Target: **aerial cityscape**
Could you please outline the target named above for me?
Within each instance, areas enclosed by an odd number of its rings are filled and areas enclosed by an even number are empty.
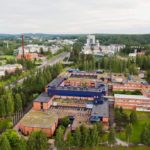
[[[93,0],[78,0],[74,1],[68,0],[38,0],[34,1],[24,0],[4,0],[0,6],[0,109],[0,150],[115,150],[150,150],[150,14],[150,0],[126,0],[122,1],[116,0],[109,1]]]

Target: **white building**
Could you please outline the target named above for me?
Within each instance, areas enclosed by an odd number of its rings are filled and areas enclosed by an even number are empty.
[[[129,57],[135,58],[137,55],[137,50],[135,49],[134,53],[129,53]]]
[[[89,46],[97,44],[96,43],[95,39],[95,35],[88,35],[87,40],[87,41],[86,45]]]
[[[9,64],[1,66],[0,67],[0,76],[5,76],[6,72],[9,73],[14,73],[18,68],[18,70],[22,70],[23,68],[21,64]]]
[[[24,48],[25,53],[40,53],[41,52],[41,48],[44,52],[47,52],[49,48],[46,46],[39,45],[31,44],[30,45],[26,45]],[[19,47],[17,50],[18,55],[19,54],[22,54],[23,53],[22,48],[23,47]]]
[[[100,50],[100,46],[99,41],[95,39],[95,35],[88,35],[87,37],[87,41],[85,45],[84,46],[83,50],[81,51],[85,54],[92,54],[96,55],[101,52]]]
[[[100,56],[108,55],[112,55],[116,53],[117,51],[118,53],[121,49],[125,48],[125,45],[115,44],[107,45],[109,46],[104,45],[100,45],[99,41],[95,39],[95,35],[88,35],[87,37],[87,41],[85,45],[84,46],[83,50],[81,51],[85,54],[92,54]]]

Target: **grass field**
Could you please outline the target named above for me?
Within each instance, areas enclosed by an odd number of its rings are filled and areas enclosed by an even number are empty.
[[[12,55],[3,55],[1,56],[0,57],[0,58],[7,59],[14,59],[16,57]]]
[[[126,148],[128,147],[121,147],[119,146],[115,147],[117,146],[110,148],[111,147],[106,147],[102,146],[104,147],[101,146],[96,148],[92,148],[78,149],[79,150],[150,150],[150,147],[146,146],[137,146]]]
[[[8,60],[15,59],[15,56],[11,55],[4,55],[0,56],[0,63],[1,65],[5,65],[7,61]]]
[[[150,123],[150,112],[137,112],[138,122],[134,125],[133,126],[133,131],[130,141],[134,143],[140,143],[140,135],[142,130],[145,123]],[[126,133],[122,132],[118,134],[117,135],[119,139],[120,137],[120,139],[125,141],[125,134]],[[130,114],[131,111],[129,110],[125,110],[125,113]]]

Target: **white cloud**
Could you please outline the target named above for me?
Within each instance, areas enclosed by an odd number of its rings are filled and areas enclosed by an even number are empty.
[[[34,32],[53,33],[150,33],[150,8],[149,10],[150,4],[149,0],[105,0],[12,0],[2,0],[0,7],[0,33],[20,33],[31,32],[36,33]]]

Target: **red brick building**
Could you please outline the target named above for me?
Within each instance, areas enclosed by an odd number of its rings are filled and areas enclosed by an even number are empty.
[[[125,109],[133,109],[139,111],[150,111],[150,98],[147,97],[142,95],[129,95],[119,94],[115,94],[114,97],[115,102],[115,106],[124,108]]]
[[[50,97],[46,94],[48,93],[42,93],[41,95],[34,100],[33,105],[33,109],[36,110],[45,110],[49,109],[49,108],[52,104],[53,97]]]
[[[24,135],[28,135],[32,133],[34,131],[43,131],[47,136],[48,137],[54,136],[53,135],[54,133],[58,124],[58,117],[54,114],[48,115],[47,113],[49,112],[39,111],[32,110],[28,112],[21,120],[19,124],[19,129]]]

